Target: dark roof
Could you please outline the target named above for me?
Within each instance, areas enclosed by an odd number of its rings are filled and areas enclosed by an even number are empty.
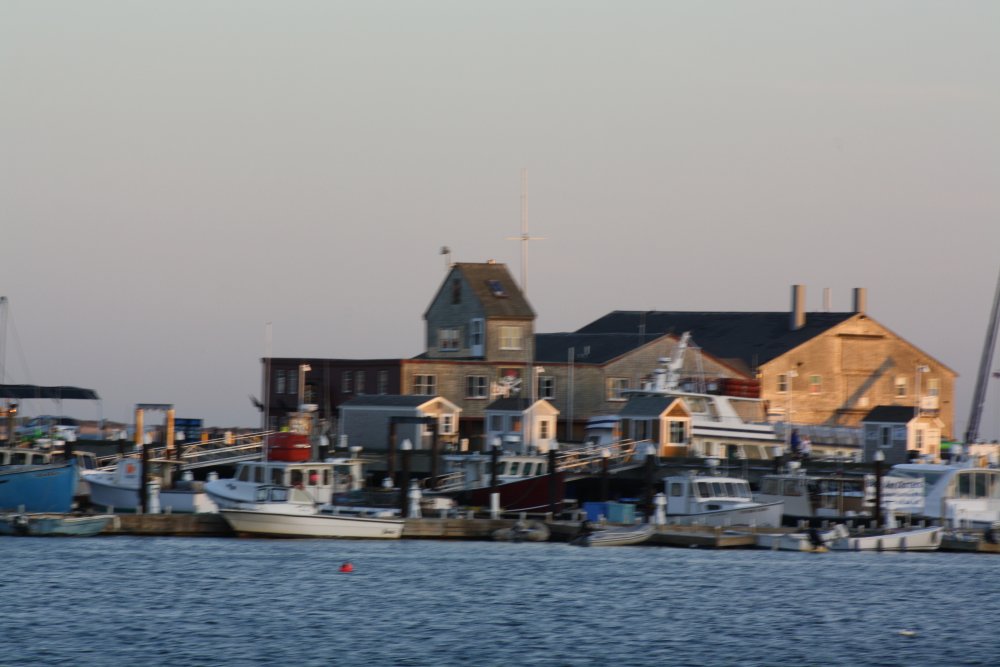
[[[830,313],[807,313],[805,327],[794,331],[790,327],[790,312],[749,312],[615,311],[580,328],[577,333],[589,334],[606,333],[638,333],[642,330],[645,335],[680,334],[689,330],[694,342],[704,351],[719,359],[737,359],[752,369],[780,356],[834,326],[854,316],[852,312]]]
[[[579,363],[587,363],[600,364],[608,362],[650,342],[661,338],[664,334],[612,333],[551,333],[551,334],[535,334],[535,357],[538,362],[559,363],[567,362],[570,348],[574,349],[574,362]]]
[[[505,398],[500,398],[492,402],[485,407],[485,411],[497,411],[520,412],[527,410],[530,405],[530,400],[526,398],[516,397],[509,397]]]
[[[341,407],[347,406],[352,407],[358,406],[385,407],[416,408],[430,401],[434,400],[438,396],[418,395],[376,395],[358,395],[341,404]]]
[[[492,318],[534,319],[535,313],[504,263],[454,263],[452,269],[460,272],[483,307],[486,316]],[[450,273],[441,289],[447,289],[452,274]]]
[[[2,385],[0,386],[0,398],[23,399],[43,399],[66,400],[76,399],[83,400],[101,400],[94,390],[69,386]]]
[[[627,403],[617,415],[627,417],[643,417],[654,416],[662,414],[679,397],[672,395],[662,395],[658,396],[636,396],[630,397]]]
[[[900,423],[908,423],[915,417],[915,408],[910,406],[882,405],[874,408],[860,421],[865,422]]]

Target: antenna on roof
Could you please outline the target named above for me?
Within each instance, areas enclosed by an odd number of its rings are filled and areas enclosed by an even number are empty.
[[[527,245],[528,241],[539,240],[545,240],[544,237],[530,237],[527,230],[527,203],[526,180],[526,169],[522,168],[521,173],[522,188],[521,199],[521,235],[517,237],[507,237],[507,240],[517,240],[521,241],[521,289],[524,295],[527,296]]]

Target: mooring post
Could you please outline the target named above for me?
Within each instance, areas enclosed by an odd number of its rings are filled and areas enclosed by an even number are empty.
[[[557,473],[556,466],[556,448],[554,440],[548,450],[548,478],[549,512],[554,521],[556,517],[557,508],[556,487],[556,477]]]
[[[400,493],[400,502],[401,518],[407,518],[409,509],[409,492],[411,468],[411,456],[413,445],[409,439],[405,439],[401,444],[402,473],[399,485]]]
[[[644,504],[646,522],[651,523],[653,519],[654,507],[654,487],[655,469],[656,465],[655,458],[656,451],[655,447],[652,443],[648,443],[646,447],[645,470],[645,489]]]

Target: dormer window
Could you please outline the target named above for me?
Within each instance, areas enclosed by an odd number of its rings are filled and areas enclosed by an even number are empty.
[[[507,297],[507,294],[504,289],[502,285],[499,281],[494,279],[491,279],[486,281],[489,288],[493,296],[500,298]]]

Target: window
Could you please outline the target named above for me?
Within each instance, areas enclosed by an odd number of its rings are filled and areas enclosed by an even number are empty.
[[[298,370],[292,370],[288,372],[288,380],[286,388],[286,394],[294,394],[297,392],[298,374]]]
[[[894,393],[895,397],[900,398],[906,397],[907,393],[907,378],[904,376],[898,376],[895,378]]]
[[[685,430],[685,425],[684,421],[672,420],[669,423],[670,443],[677,444],[682,444],[686,443]]]
[[[352,371],[343,371],[342,376],[341,389],[342,393],[352,393]]]
[[[489,422],[489,430],[495,432],[499,432],[503,430],[503,417],[500,415],[491,415]]]
[[[509,475],[514,476],[518,474],[520,466],[520,461],[511,461]]]
[[[777,391],[780,393],[785,393],[789,391],[788,376],[787,374],[778,374],[777,379]]]
[[[522,335],[522,328],[519,326],[500,326],[500,349],[507,350],[521,350],[523,346]]]
[[[809,392],[812,394],[820,394],[822,389],[822,379],[820,375],[809,375]]]
[[[496,297],[500,298],[508,296],[507,295],[501,283],[497,280],[491,280],[486,281],[491,293]]]
[[[939,379],[933,378],[928,380],[928,385],[927,394],[931,396],[940,396],[940,384]]]
[[[539,439],[548,439],[550,436],[550,425],[548,420],[541,420],[539,423]]]
[[[443,328],[438,330],[439,350],[458,350],[460,347],[460,330],[456,328]]]
[[[413,392],[416,395],[435,395],[436,391],[436,376],[432,375],[414,375]]]
[[[539,378],[538,397],[544,399],[551,399],[555,397],[555,378],[552,376],[540,376]]]
[[[276,374],[276,386],[275,390],[277,394],[285,394],[286,379],[284,370],[278,370]]]
[[[522,420],[520,416],[515,416],[511,418],[511,432],[521,432],[521,426]]]
[[[488,390],[487,377],[479,375],[473,376],[471,375],[466,377],[466,398],[480,399],[484,399],[488,397]]]
[[[626,401],[624,393],[629,387],[629,380],[626,378],[608,378],[607,383],[607,400],[616,401]]]
[[[441,414],[440,424],[441,434],[446,435],[454,433],[454,422],[452,414]]]
[[[377,394],[383,395],[387,393],[388,389],[388,385],[389,375],[388,371],[384,370],[377,371]]]
[[[355,389],[356,393],[360,394],[364,393],[365,389],[365,378],[366,374],[365,371],[357,371],[355,375]]]
[[[887,426],[882,426],[880,429],[880,439],[879,443],[880,447],[886,448],[891,446],[891,427]]]
[[[673,482],[670,485],[670,495],[673,497],[683,497],[683,483]]]
[[[484,321],[478,318],[470,321],[469,334],[469,346],[472,348],[483,345],[483,329]]]
[[[914,433],[915,439],[914,448],[919,451],[922,451],[924,446],[924,431],[918,428]]]

